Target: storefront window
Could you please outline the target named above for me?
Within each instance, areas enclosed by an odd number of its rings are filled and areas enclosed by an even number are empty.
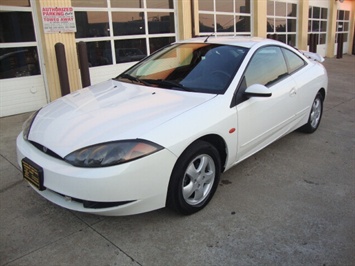
[[[230,33],[228,34],[238,35],[239,32],[241,36],[242,35],[251,35],[251,14],[250,10],[251,2],[250,0],[226,0],[222,1],[216,0],[198,0],[199,20],[199,32],[208,34],[212,33],[224,35]]]
[[[91,67],[107,65],[112,64],[112,58],[111,45],[109,41],[101,41],[97,42],[88,42],[86,43],[87,47],[88,55],[89,66]]]
[[[107,7],[107,0],[71,0],[72,6],[75,7]]]
[[[168,44],[169,41],[173,42],[176,38],[174,7],[174,0],[111,0],[89,1],[73,0],[77,29],[76,35],[77,42],[82,41],[87,43],[90,65],[92,67],[110,64],[114,64],[137,61],[143,58],[158,49]],[[98,7],[95,11],[90,7]]]
[[[35,41],[35,36],[32,16],[31,12],[4,11],[0,11],[0,43],[19,42],[28,42]]]
[[[310,41],[309,39],[311,34],[316,34],[317,36],[317,44],[325,44],[326,42],[327,22],[328,9],[326,8],[311,6],[309,9],[309,16],[308,33],[309,31],[308,40],[308,45]]]
[[[149,12],[148,15],[148,24],[149,34],[166,33],[173,33],[175,32],[174,15],[173,13],[157,12]]]
[[[20,47],[18,48],[0,48],[0,79],[4,79],[11,78],[27,76],[38,75],[40,74],[40,70],[38,56],[37,47]]]
[[[112,12],[113,29],[114,35],[115,36],[132,35],[136,35],[145,34],[145,26],[144,15],[140,12]]]
[[[138,61],[142,59],[147,56],[146,40],[144,39],[132,39],[130,40],[116,40],[115,43],[116,63],[123,63],[127,62]]]
[[[89,11],[91,12],[75,12],[75,18],[77,26],[77,31],[75,34],[76,38],[85,38],[98,37],[109,36],[109,25],[108,12],[95,12]]]
[[[288,44],[294,46],[296,45],[297,20],[297,4],[278,1],[272,0],[268,0],[267,7],[267,31],[268,35],[272,35],[276,34],[276,38],[280,41]]]
[[[337,14],[336,33],[336,43],[338,42],[339,34],[342,34],[343,38],[343,42],[348,42],[349,29],[350,17],[350,11],[344,10],[338,10]]]

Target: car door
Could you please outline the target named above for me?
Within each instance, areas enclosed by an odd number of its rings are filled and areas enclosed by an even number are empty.
[[[238,151],[237,160],[240,161],[251,155],[282,136],[289,131],[297,113],[297,92],[296,83],[288,74],[287,66],[282,52],[280,47],[276,46],[266,46],[258,49],[255,53],[248,65],[244,74],[242,83],[240,84],[237,95],[241,99],[236,108],[237,109],[238,129]],[[242,99],[245,91],[249,87],[254,84],[259,84],[263,85],[269,89],[272,94],[268,97],[252,96]]]

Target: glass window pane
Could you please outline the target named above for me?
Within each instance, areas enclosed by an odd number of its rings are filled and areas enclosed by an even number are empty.
[[[143,8],[143,4],[142,0],[111,0],[111,7],[116,8]]]
[[[347,42],[348,40],[348,34],[347,33],[343,33],[343,42]]]
[[[217,15],[216,18],[216,31],[219,32],[234,32],[234,18],[231,14],[231,16],[227,15]]]
[[[150,49],[150,53],[152,53],[158,50],[163,47],[172,43],[175,42],[175,37],[162,37],[160,38],[150,38],[149,41]]]
[[[275,13],[274,8],[274,1],[270,1],[270,0],[267,2],[267,15],[270,16],[274,16]]]
[[[115,36],[145,34],[145,23],[143,17],[142,19],[143,13],[139,12],[112,12],[112,16],[113,30]]]
[[[23,47],[19,48],[0,48],[0,79],[4,79],[11,78],[27,76],[38,75],[40,74],[40,70],[37,49],[36,47]]]
[[[287,49],[283,49],[285,48],[281,49],[283,50],[285,56],[288,63],[290,73],[291,73],[299,69],[305,65],[305,62],[299,56]]]
[[[213,4],[213,0],[200,0],[198,1],[199,9],[199,10],[208,11],[214,11]]]
[[[145,57],[146,57],[147,53],[146,44],[146,39],[143,38],[141,39],[118,40],[116,40],[115,43],[116,63],[122,63],[127,62],[138,61]]]
[[[275,18],[276,30],[276,32],[286,32],[286,19],[279,18]]]
[[[275,2],[275,16],[283,16],[285,17],[287,15],[286,10],[286,3],[282,2]]]
[[[246,13],[250,14],[251,6],[251,1],[249,0],[235,0],[235,12],[240,13]]]
[[[236,19],[236,32],[249,32],[251,31],[250,20],[250,16],[237,16]]]
[[[337,31],[342,32],[344,27],[343,26],[343,22],[338,22],[337,25],[338,29],[337,27]]]
[[[213,15],[205,14],[200,14],[199,17],[199,24],[200,32],[214,32],[214,19]]]
[[[226,0],[222,1],[216,1],[216,11],[227,12],[233,12],[233,0]]]
[[[320,34],[319,44],[326,44],[326,34]]]
[[[294,47],[296,46],[296,34],[288,34],[287,37],[287,44]]]
[[[343,31],[345,32],[349,31],[349,23],[348,22],[344,22],[343,27]]]
[[[75,7],[107,7],[107,1],[105,0],[71,0],[72,6]]]
[[[344,11],[344,20],[349,20],[350,16],[350,11]]]
[[[254,84],[261,84],[267,86],[278,80],[278,77],[282,76],[283,74],[287,73],[287,69],[284,57],[279,47],[267,47],[259,49],[253,57],[245,73],[245,80],[248,87]]]
[[[312,23],[312,32],[319,32],[320,30],[320,21],[316,20],[313,20]]]
[[[321,11],[321,18],[323,19],[327,19],[328,15],[328,9],[326,8],[322,8]]]
[[[287,43],[286,40],[286,35],[277,35],[277,40],[283,42],[283,43]]]
[[[338,20],[343,20],[344,18],[344,11],[343,10],[339,10],[338,13]]]
[[[15,42],[22,42],[35,41],[34,24],[33,26],[32,14],[29,12],[20,12],[4,11],[0,13],[0,43]]]
[[[274,18],[268,18],[267,21],[267,32],[269,32],[273,33],[275,30],[275,25]]]
[[[174,8],[173,4],[173,0],[146,0],[147,6],[147,8],[157,8],[168,9],[172,9]]]
[[[321,21],[321,26],[320,31],[325,32],[327,31],[327,21]]]
[[[295,19],[287,19],[287,31],[290,32],[296,32],[297,20]]]
[[[149,12],[148,15],[148,28],[149,34],[162,33],[173,33],[175,32],[174,13],[154,12]]]
[[[109,28],[108,13],[106,12],[96,12],[88,11],[90,12],[85,12],[79,11],[81,12],[75,12],[75,16],[77,28],[77,32],[75,34],[75,38],[97,37],[109,36]]]
[[[0,3],[0,5],[7,6],[11,6],[26,7],[30,7],[30,1],[28,0],[1,0]]]
[[[297,4],[293,4],[289,3],[291,4],[287,4],[287,16],[292,17],[297,17]]]
[[[312,12],[313,8],[311,6],[309,9],[309,13],[308,17],[310,18],[314,18],[312,16]]]
[[[112,64],[112,59],[111,46],[110,41],[102,41],[98,42],[87,42],[87,47],[89,66],[92,67],[106,65]]]
[[[320,18],[320,7],[313,7],[313,18]]]

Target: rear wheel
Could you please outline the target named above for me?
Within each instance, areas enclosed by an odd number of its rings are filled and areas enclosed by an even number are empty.
[[[317,130],[318,127],[320,123],[323,111],[323,97],[319,91],[316,96],[312,105],[311,110],[307,124],[306,124],[300,128],[301,131],[307,133],[312,133]]]
[[[175,166],[170,180],[167,199],[167,205],[173,209],[183,214],[191,214],[200,210],[206,206],[213,196],[218,185],[221,171],[221,166],[219,154],[216,148],[208,143],[203,141],[197,141],[189,147],[188,147],[178,160]]]

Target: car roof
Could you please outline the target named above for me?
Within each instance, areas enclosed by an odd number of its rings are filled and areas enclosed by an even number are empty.
[[[190,42],[199,43],[204,43],[202,42],[217,44],[225,44],[239,46],[247,48],[250,48],[255,45],[260,43],[269,44],[280,44],[280,42],[275,40],[262,38],[258,37],[238,36],[228,36],[220,37],[210,36],[206,36],[204,37],[199,37],[186,40],[179,42],[182,43],[192,43]]]

